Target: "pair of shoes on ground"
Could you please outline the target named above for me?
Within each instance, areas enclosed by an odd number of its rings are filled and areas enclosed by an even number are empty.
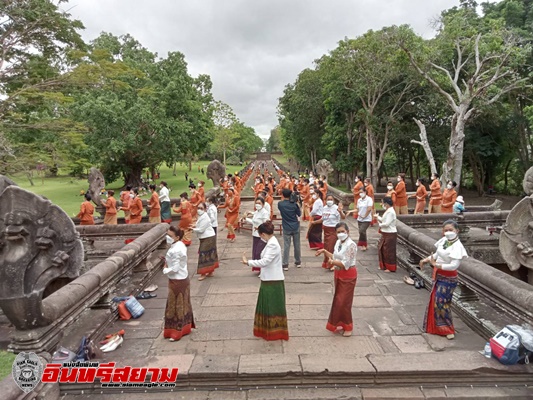
[[[136,299],[148,299],[157,297],[157,294],[148,292],[146,291],[142,291],[138,296],[137,294]]]
[[[100,348],[101,351],[105,353],[106,352],[110,352],[116,350],[118,347],[122,345],[123,341],[124,340],[122,335],[117,334],[109,339],[109,341],[101,347]]]
[[[204,280],[208,277],[212,277],[214,276],[213,272],[210,273],[205,275],[201,275],[198,279],[199,281],[203,281]]]

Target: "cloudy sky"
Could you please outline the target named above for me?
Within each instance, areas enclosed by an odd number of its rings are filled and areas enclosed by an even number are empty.
[[[336,47],[338,41],[346,37],[355,37],[370,29],[376,30],[389,25],[410,24],[416,32],[426,37],[432,37],[431,21],[443,10],[459,4],[459,0],[186,0],[69,0],[68,8],[73,17],[81,20],[87,29],[82,34],[87,41],[94,39],[102,30],[118,35],[129,33],[149,49],[164,57],[170,51],[184,52],[191,75],[206,74],[212,76],[214,97],[229,104],[240,120],[256,129],[256,133],[265,138],[277,123],[276,108],[285,85],[294,81],[301,70],[312,66],[313,61]]]

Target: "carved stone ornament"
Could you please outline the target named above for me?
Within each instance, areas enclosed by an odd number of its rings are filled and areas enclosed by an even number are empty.
[[[326,159],[322,159],[317,162],[316,166],[316,170],[319,176],[323,176],[322,175],[326,176],[326,180],[328,178],[329,174],[333,172],[334,170],[331,163],[327,160]]]
[[[213,184],[213,186],[219,186],[220,184],[220,179],[223,179],[225,175],[226,168],[225,167],[221,162],[217,160],[213,160],[207,167],[206,176],[207,178],[212,180]]]
[[[79,271],[83,261],[83,246],[72,220],[63,210],[46,199],[12,184],[6,186],[7,179],[0,175],[0,236],[0,306],[8,318],[17,329],[24,330],[47,325],[50,323],[42,308],[43,293],[49,284],[59,277],[64,277],[73,279],[79,276]]]
[[[516,271],[522,266],[533,270],[533,195],[523,199],[513,207],[500,234],[499,248],[502,256],[509,267],[511,271]]]
[[[91,196],[93,202],[98,206],[102,206],[101,196],[101,192],[105,187],[105,180],[103,175],[96,167],[91,167],[88,178],[89,186],[88,192]]]

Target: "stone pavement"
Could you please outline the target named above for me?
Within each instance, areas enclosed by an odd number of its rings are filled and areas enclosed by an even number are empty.
[[[179,368],[183,386],[230,387],[273,384],[297,385],[306,382],[305,375],[310,376],[313,384],[344,383],[356,382],[360,385],[417,385],[430,382],[442,386],[451,380],[459,384],[471,383],[472,379],[480,379],[490,385],[494,376],[513,383],[516,376],[508,372],[525,372],[500,365],[497,361],[484,358],[478,351],[483,349],[485,341],[456,317],[454,321],[457,331],[455,341],[421,332],[429,291],[404,284],[402,279],[407,273],[400,269],[395,273],[379,272],[376,243],[378,239],[377,226],[369,229],[369,251],[359,251],[357,258],[358,277],[353,305],[354,331],[352,337],[343,337],[325,330],[333,295],[333,273],[321,268],[322,258],[314,256],[305,239],[306,223],[302,223],[302,268],[295,268],[293,263],[285,274],[286,296],[290,341],[268,342],[253,336],[253,318],[260,282],[255,273],[239,262],[243,251],[250,257],[252,243],[250,231],[241,231],[234,244],[226,241],[226,231],[219,232],[218,244],[220,267],[213,277],[200,282],[196,275],[198,240],[194,239],[188,251],[192,301],[196,327],[193,333],[176,342],[165,340],[162,335],[163,317],[167,294],[167,278],[161,273],[156,277],[157,298],[141,301],[147,310],[139,320],[117,321],[110,331],[125,329],[125,339],[121,348],[105,355],[105,361],[115,361],[119,365]],[[356,221],[350,217],[351,237],[357,241]],[[241,210],[252,209],[253,202],[242,204]],[[488,371],[488,378],[479,378],[479,371]],[[417,395],[411,398],[423,398],[424,394],[415,387]],[[219,224],[223,226],[223,213],[219,213]],[[444,378],[441,371],[450,371]]]

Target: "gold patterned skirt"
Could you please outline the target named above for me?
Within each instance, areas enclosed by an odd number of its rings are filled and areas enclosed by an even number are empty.
[[[195,326],[192,308],[190,300],[190,282],[188,277],[185,279],[177,280],[169,279],[167,301],[165,311],[164,338],[171,338],[178,341],[183,336],[189,334]]]

